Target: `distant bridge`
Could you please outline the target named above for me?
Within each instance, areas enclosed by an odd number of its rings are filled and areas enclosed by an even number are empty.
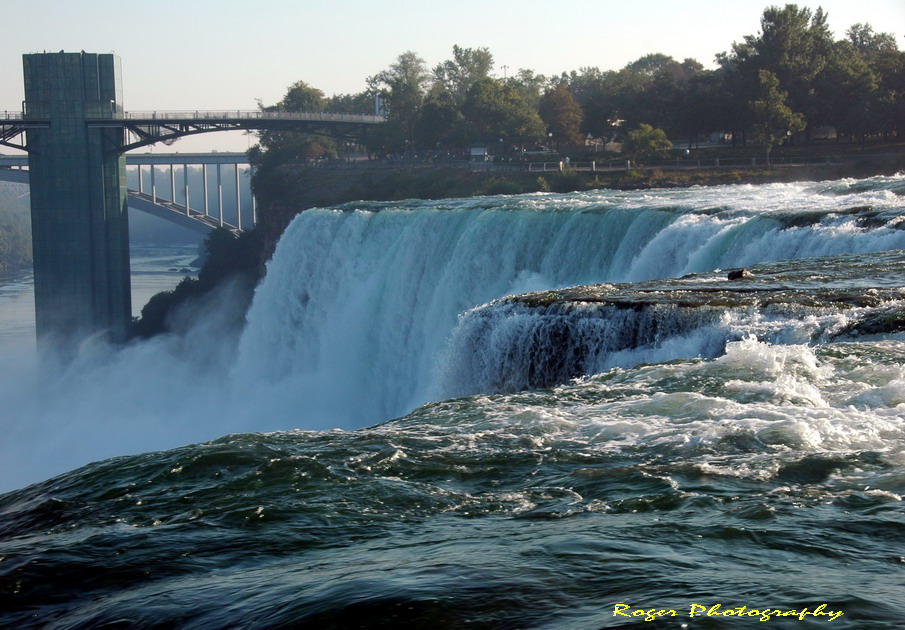
[[[214,131],[255,130],[294,131],[366,141],[367,129],[385,122],[385,117],[373,115],[314,112],[269,112],[258,110],[195,111],[120,111],[115,100],[111,100],[109,111],[99,112],[85,121],[88,128],[112,128],[125,130],[130,138],[116,150],[125,152],[160,142],[170,145],[181,137]],[[50,128],[50,117],[31,115],[27,112],[6,111],[0,113],[0,145],[26,150],[23,134],[28,130]]]
[[[256,202],[250,187],[251,168],[245,153],[221,152],[217,153],[156,153],[126,154],[129,207],[152,215],[204,234],[217,227],[224,227],[236,233],[254,226],[256,222]],[[28,157],[24,155],[0,155],[0,180],[28,184]]]

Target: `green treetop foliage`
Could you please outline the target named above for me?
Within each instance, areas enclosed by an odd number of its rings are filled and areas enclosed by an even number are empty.
[[[375,114],[375,99],[374,94],[368,91],[364,91],[356,94],[344,94],[334,95],[325,99],[324,108],[324,112],[343,114],[358,114],[371,115]]]
[[[546,87],[549,85],[550,81],[545,75],[538,74],[531,70],[527,69],[519,69],[513,76],[505,79],[507,83],[517,91],[522,99],[532,107],[537,108],[541,97]]]
[[[896,39],[892,33],[875,33],[870,25],[858,22],[846,31],[846,35],[851,44],[856,48],[858,53],[866,63],[872,64],[883,54],[897,51]]]
[[[733,106],[729,98],[721,89],[721,77],[719,72],[707,72],[703,70],[694,74],[683,88],[676,93],[677,106],[672,117],[672,126],[670,132],[674,137],[687,139],[690,150],[698,137],[705,136],[713,131],[731,129],[727,113]]]
[[[815,89],[818,94],[833,94],[833,98],[822,98],[819,103],[819,120],[832,121],[838,132],[864,140],[867,134],[880,129],[880,120],[876,102],[870,97],[878,91],[877,76],[870,68],[864,58],[850,41],[842,40],[835,43],[826,68],[815,80]]]
[[[623,144],[623,152],[632,162],[639,163],[651,159],[665,158],[673,144],[662,129],[656,129],[647,124],[641,124],[638,128],[629,132]]]
[[[620,125],[619,110],[619,94],[616,88],[616,72],[612,71],[604,72],[595,67],[585,67],[576,72],[571,72],[568,76],[568,87],[583,110],[583,120],[582,129],[596,137],[609,138],[615,137],[617,131]]]
[[[879,56],[873,67],[877,75],[879,86],[874,100],[881,132],[888,133],[894,131],[901,136],[905,127],[905,53],[896,51],[883,54]]]
[[[490,78],[483,78],[471,87],[462,108],[468,135],[471,142],[480,141],[494,143],[499,140],[508,145],[534,142],[545,136],[545,127],[537,111],[528,104],[519,91],[507,82]]]
[[[414,148],[417,122],[425,96],[430,85],[431,76],[422,58],[412,51],[408,51],[401,54],[389,68],[368,79],[369,87],[384,99],[387,121],[386,125],[382,132],[382,142],[388,151],[404,151],[410,148]]]
[[[862,96],[870,113],[871,123],[868,133],[889,133],[893,130],[900,134],[905,126],[905,54],[899,51],[896,44],[895,36],[889,33],[875,33],[869,25],[859,23],[852,26],[847,32],[848,39],[868,68],[873,80],[872,84]],[[861,76],[863,71],[858,62],[853,62],[852,72]],[[851,83],[858,79],[846,76],[846,82]],[[858,131],[853,131],[851,135],[857,135]],[[861,83],[867,83],[862,77]]]
[[[283,98],[275,107],[276,111],[295,112],[318,112],[322,111],[325,103],[324,93],[319,89],[313,87],[302,81],[298,81],[289,87]]]
[[[631,128],[644,122],[676,134],[680,127],[678,120],[685,96],[688,92],[690,83],[704,69],[700,63],[692,59],[687,59],[681,63],[664,54],[652,54],[644,57],[628,65],[621,75],[629,91],[620,103],[620,117],[625,120],[625,124]]]
[[[750,86],[744,102],[752,100],[750,90],[757,90],[760,83],[759,74],[761,70],[767,70],[776,76],[782,89],[788,93],[789,107],[805,116],[807,123],[812,125],[825,124],[820,118],[820,97],[814,87],[814,80],[826,67],[832,51],[832,37],[827,24],[827,14],[819,8],[813,14],[809,8],[800,8],[792,3],[781,7],[772,6],[765,9],[761,21],[761,32],[757,35],[745,36],[743,44],[734,44],[732,56],[741,79]]]
[[[456,105],[461,106],[464,102],[468,92],[472,85],[482,79],[489,77],[493,66],[493,56],[487,48],[480,48],[476,49],[464,48],[454,45],[453,50],[453,58],[436,66],[433,72],[435,82],[451,95]]]

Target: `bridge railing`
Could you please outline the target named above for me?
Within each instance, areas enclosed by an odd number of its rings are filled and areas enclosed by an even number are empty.
[[[274,120],[334,121],[341,122],[378,123],[386,121],[384,117],[375,115],[319,112],[265,112],[258,110],[227,110],[205,111],[200,110],[160,111],[134,111],[111,113],[110,119],[125,120],[219,120],[227,119]],[[20,121],[26,118],[21,111],[7,111],[0,111],[0,120],[11,120]]]
[[[135,120],[220,120],[227,119],[278,120],[301,120],[374,123],[386,121],[384,117],[375,115],[314,112],[265,112],[258,110],[222,110],[216,111],[184,110],[182,111],[130,111],[116,114],[111,117],[116,119]]]

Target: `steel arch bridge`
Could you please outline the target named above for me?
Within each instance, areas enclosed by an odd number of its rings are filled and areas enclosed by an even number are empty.
[[[373,115],[314,112],[271,112],[254,110],[208,111],[168,111],[122,112],[114,111],[114,103],[109,114],[85,120],[87,128],[121,130],[124,135],[122,145],[110,149],[122,153],[157,143],[171,144],[182,137],[210,132],[244,130],[294,131],[354,140],[366,145],[368,129],[385,122],[385,117]],[[30,130],[50,129],[50,118],[21,112],[5,111],[0,114],[0,145],[21,150],[29,150],[23,136]]]

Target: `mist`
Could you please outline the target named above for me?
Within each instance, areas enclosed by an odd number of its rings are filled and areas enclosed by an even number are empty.
[[[263,414],[255,385],[239,381],[232,373],[239,333],[232,326],[234,304],[241,301],[233,298],[233,287],[228,285],[206,298],[183,308],[173,316],[174,333],[115,347],[96,336],[83,342],[73,360],[64,361],[51,353],[40,358],[32,351],[23,349],[7,352],[0,373],[0,398],[4,412],[4,438],[0,444],[0,493],[60,474],[89,463],[112,457],[161,450],[214,439],[230,433],[296,428],[288,413],[275,413],[280,403],[266,405],[271,413]]]

